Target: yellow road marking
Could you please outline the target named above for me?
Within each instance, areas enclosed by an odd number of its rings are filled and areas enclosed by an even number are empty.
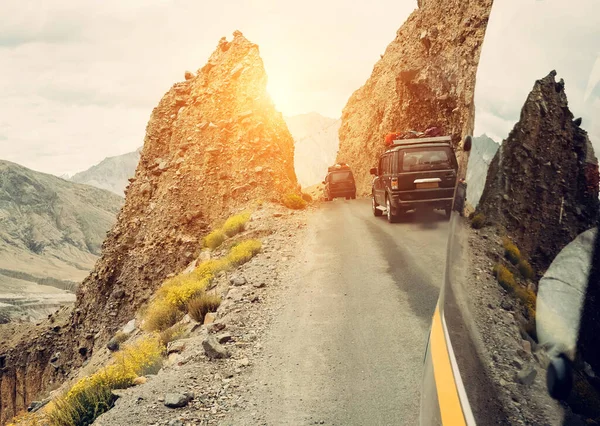
[[[437,307],[433,319],[431,334],[431,351],[434,374],[442,423],[445,426],[457,426],[466,425],[452,369],[440,314]]]

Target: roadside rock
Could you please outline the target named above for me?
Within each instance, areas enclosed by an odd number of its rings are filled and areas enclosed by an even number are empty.
[[[193,398],[193,396],[189,394],[169,393],[164,396],[164,405],[170,408],[180,408],[186,406]]]
[[[422,2],[397,32],[396,37],[388,46],[382,58],[375,64],[371,76],[362,87],[353,93],[343,110],[341,127],[339,133],[340,143],[337,161],[347,163],[352,167],[359,193],[364,194],[370,192],[371,178],[369,168],[376,166],[377,156],[385,150],[384,137],[389,132],[423,131],[432,126],[441,127],[445,133],[451,135],[456,146],[466,134],[472,134],[474,123],[474,95],[475,81],[481,49],[493,0],[464,1],[460,0],[448,0],[441,2]]]
[[[246,278],[244,276],[240,275],[235,275],[230,278],[230,283],[235,286],[242,286],[246,284],[247,282]]]
[[[516,378],[517,382],[524,385],[528,386],[532,385],[537,375],[537,370],[532,366],[527,366],[522,370],[517,373]]]
[[[598,163],[586,131],[573,123],[573,115],[569,109],[563,81],[555,82],[556,71],[552,71],[548,76],[536,81],[521,111],[520,119],[495,155],[490,165],[478,210],[484,213],[489,221],[503,228],[538,272],[543,273],[562,249],[581,233],[595,226],[599,210]]]
[[[230,354],[228,350],[218,342],[214,336],[210,336],[205,339],[202,343],[206,355],[211,359],[216,359],[229,358]]]

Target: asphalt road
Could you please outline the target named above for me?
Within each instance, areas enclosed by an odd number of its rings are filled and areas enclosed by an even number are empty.
[[[297,255],[298,265],[292,276],[285,305],[265,339],[263,356],[255,367],[251,381],[257,385],[253,393],[254,409],[241,414],[233,424],[302,425],[315,424],[338,425],[416,425],[418,420],[421,374],[428,330],[442,280],[449,226],[441,211],[422,218],[410,216],[400,223],[390,224],[382,217],[373,217],[368,200],[337,200],[326,204],[310,218],[304,252]]]

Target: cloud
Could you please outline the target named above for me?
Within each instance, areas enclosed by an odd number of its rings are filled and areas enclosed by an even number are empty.
[[[504,139],[518,120],[521,108],[536,80],[546,76],[553,68],[564,81],[570,108],[574,115],[583,117],[583,126],[588,132],[596,150],[600,152],[600,111],[598,107],[600,103],[599,91],[592,90],[599,78],[598,43],[600,39],[600,14],[591,13],[597,5],[596,0],[582,0],[575,6],[560,0],[507,0],[494,3],[483,46],[477,78],[475,98],[476,112],[475,134],[487,133],[497,135],[499,141]]]
[[[0,157],[43,171],[58,174],[82,170],[106,157],[134,150],[141,145],[147,121],[153,108],[173,83],[182,80],[185,69],[195,70],[203,66],[221,38],[238,29],[259,46],[269,78],[269,87],[280,94],[274,100],[286,116],[316,110],[326,115],[338,118],[349,96],[365,82],[378,58],[416,4],[415,0],[382,0],[376,8],[367,0],[355,2],[308,0],[304,2],[279,2],[263,0],[230,0],[226,2],[201,2],[194,0],[109,0],[86,2],[75,0],[55,0],[48,2],[33,0],[3,0],[0,22],[0,133],[6,137],[0,140]]]

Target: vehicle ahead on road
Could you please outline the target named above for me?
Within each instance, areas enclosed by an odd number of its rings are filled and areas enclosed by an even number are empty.
[[[328,167],[328,173],[324,181],[322,182],[325,186],[323,192],[324,201],[330,201],[336,198],[341,197],[356,199],[356,187],[353,173],[348,165],[344,163],[340,163],[333,166]]]
[[[410,210],[423,208],[432,209],[443,209],[449,219],[451,213],[455,186],[457,181],[457,174],[458,164],[451,143],[451,136],[432,137],[398,140],[394,140],[390,148],[381,155],[377,167],[370,170],[371,174],[375,176],[372,183],[372,208],[374,216],[381,216],[385,211],[389,222],[393,222],[403,214]]]

